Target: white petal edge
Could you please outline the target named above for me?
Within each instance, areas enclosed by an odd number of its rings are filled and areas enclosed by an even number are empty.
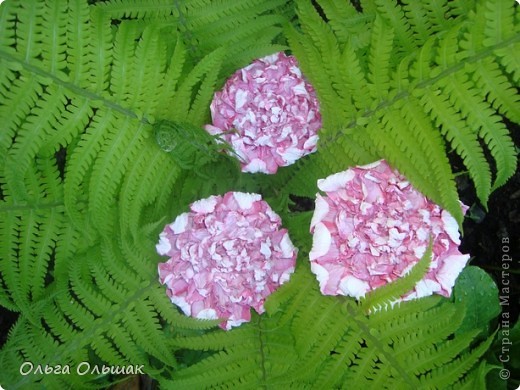
[[[281,275],[280,275],[278,283],[281,285],[290,280],[291,276],[294,272],[295,268],[293,267],[286,269]]]
[[[293,244],[288,234],[286,233],[280,242],[280,248],[282,252],[284,258],[291,258],[293,255],[296,249]]]
[[[319,136],[317,135],[313,135],[306,140],[303,146],[304,149],[309,150],[315,150],[316,147],[319,140]]]
[[[174,222],[173,223],[169,225],[172,230],[174,234],[179,234],[185,232],[188,222],[189,218],[189,214],[187,213],[183,213],[179,215],[178,215]]]
[[[240,89],[236,91],[235,98],[235,110],[239,110],[240,109],[244,106],[248,99],[247,100],[248,95],[248,91],[246,90],[240,90]]]
[[[437,292],[441,290],[441,285],[438,283],[430,279],[423,279],[418,282],[415,287],[415,291],[414,298],[420,298],[432,295],[435,292]]]
[[[275,53],[275,54],[268,55],[264,57],[260,58],[260,61],[264,62],[268,64],[273,64],[277,62],[279,57],[279,53]]]
[[[162,232],[159,237],[160,237],[159,243],[156,246],[156,250],[159,255],[165,255],[171,250],[171,246],[170,242],[167,237],[166,233]]]
[[[257,201],[261,200],[261,195],[257,194],[248,193],[240,192],[235,192],[234,191],[233,196],[237,202],[240,208],[244,210],[250,209],[255,201]]]
[[[311,220],[310,227],[311,231],[312,231],[315,225],[323,220],[328,213],[329,211],[329,207],[328,203],[320,194],[316,194],[315,209]]]
[[[315,274],[320,286],[320,289],[322,293],[328,281],[329,277],[329,273],[326,268],[322,267],[322,266],[315,262],[311,262],[311,271]]]
[[[341,291],[344,295],[353,297],[357,299],[364,297],[366,293],[370,290],[370,285],[365,281],[359,279],[350,275],[343,278],[340,283],[339,287]]]
[[[184,297],[172,296],[170,299],[172,303],[176,305],[183,311],[185,315],[190,316],[191,316],[191,305],[186,301]]]
[[[236,327],[241,325],[241,324],[249,321],[243,319],[231,320],[233,319],[228,319],[225,326],[226,330],[230,330],[232,327]]]
[[[437,280],[439,281],[443,289],[447,290],[451,296],[451,291],[453,287],[458,276],[466,265],[470,257],[470,254],[462,254],[460,255],[451,255],[444,259],[442,267],[438,271],[436,275]]]
[[[309,257],[311,261],[315,260],[320,257],[326,255],[330,248],[332,238],[330,233],[326,226],[322,223],[318,223],[315,227],[313,237],[313,243],[312,248],[309,254]]]
[[[303,156],[304,152],[304,151],[296,147],[292,147],[294,148],[289,148],[284,151],[284,152],[280,153],[280,155],[284,161],[285,165],[290,165],[294,163],[296,161]]]
[[[267,166],[265,162],[259,159],[255,158],[246,165],[242,167],[242,172],[255,173],[264,173],[268,174],[271,173],[267,170]],[[243,155],[244,159],[245,159],[245,154]]]
[[[367,170],[372,169],[380,165],[383,161],[384,160],[379,160],[362,166],[358,166],[359,169],[363,169]]]
[[[191,206],[191,210],[198,213],[207,214],[213,212],[218,201],[216,196],[211,196],[211,197],[193,202]]]
[[[345,187],[346,183],[353,179],[356,176],[353,170],[350,169],[348,170],[331,175],[324,179],[319,179],[317,183],[319,189],[326,192],[332,192]]]
[[[457,223],[450,213],[445,210],[443,210],[441,214],[441,218],[442,220],[444,225],[444,229],[450,238],[455,244],[459,245],[460,243],[460,236]]]
[[[210,308],[207,308],[202,310],[197,314],[196,318],[201,319],[207,319],[209,320],[218,318],[217,314],[215,310]]]
[[[223,131],[223,130],[215,126],[211,125],[207,124],[209,125],[205,125],[204,128],[209,134],[214,135],[218,135],[224,132]]]

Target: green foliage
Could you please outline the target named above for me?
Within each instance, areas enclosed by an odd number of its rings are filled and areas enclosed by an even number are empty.
[[[336,388],[435,388],[460,387],[482,380],[478,363],[493,340],[493,335],[480,342],[475,342],[478,331],[474,329],[458,334],[457,330],[463,322],[468,305],[459,306],[440,297],[428,297],[381,308],[370,315],[364,314],[364,307],[348,299],[321,296],[314,277],[305,265],[300,265],[290,283],[284,286],[266,301],[267,315],[255,316],[251,322],[224,334],[218,331],[195,337],[177,337],[173,343],[181,347],[214,352],[212,355],[195,364],[179,370],[173,379],[160,382],[163,388],[180,389],[203,388],[289,388],[294,389],[317,388],[331,389]],[[416,281],[422,278],[420,274],[415,276]]]
[[[480,201],[486,205],[490,192],[505,183],[516,170],[517,158],[513,143],[501,116],[506,116],[515,122],[519,120],[517,54],[520,43],[520,36],[516,27],[518,7],[508,1],[462,2],[421,2],[405,1],[401,7],[391,1],[379,0],[360,2],[365,12],[357,12],[345,2],[324,0],[315,2],[321,7],[322,13],[309,1],[298,2],[300,30],[293,26],[286,27],[288,40],[306,75],[317,88],[324,120],[319,155],[303,163],[302,171],[310,165],[319,165],[318,178],[342,170],[351,165],[367,163],[376,158],[384,158],[406,175],[413,184],[434,201],[444,206],[461,224],[463,216],[459,204],[453,173],[446,154],[447,144],[460,156],[475,186]],[[289,188],[295,191],[301,188],[302,175],[294,178]],[[492,165],[485,157],[488,152],[494,161]]]
[[[281,0],[113,0],[97,2],[82,0],[5,0],[0,7],[0,305],[20,315],[0,353],[1,385],[7,388],[103,388],[119,378],[103,372],[79,376],[75,370],[82,361],[94,367],[139,365],[165,388],[313,388],[368,387],[411,388],[480,387],[492,366],[483,358],[494,337],[488,322],[494,317],[478,310],[476,297],[480,291],[488,300],[487,313],[497,313],[494,284],[470,268],[462,277],[455,302],[437,296],[391,305],[397,298],[420,278],[429,260],[428,253],[403,282],[390,285],[357,304],[353,299],[322,296],[308,266],[310,212],[290,212],[290,194],[314,198],[317,179],[351,166],[384,157],[403,172],[422,191],[461,221],[462,217],[446,146],[460,155],[484,205],[491,191],[506,182],[516,168],[516,152],[501,117],[520,123],[517,89],[520,74],[518,8],[507,0],[410,1],[362,0],[359,11],[347,1],[328,0],[288,2]],[[216,327],[216,321],[200,321],[185,316],[172,305],[158,281],[155,245],[159,231],[194,200],[231,190],[259,192],[281,216],[300,252],[293,278],[266,301],[266,313],[227,333]],[[221,154],[222,144],[201,130],[209,120],[209,107],[213,94],[230,74],[253,59],[289,48],[318,92],[324,122],[318,152],[272,176],[240,174],[236,160]],[[24,361],[43,366],[70,365],[69,375],[19,374]],[[478,282],[480,289],[463,287]]]
[[[490,322],[492,320],[500,314],[500,305],[498,297],[498,290],[492,278],[481,269],[470,265],[459,278],[454,291],[455,302],[467,307],[465,317],[458,332],[464,332],[469,330],[482,328],[483,333],[488,335]]]
[[[185,169],[191,169],[203,166],[205,164],[218,158],[220,149],[225,149],[226,144],[219,146],[216,139],[202,129],[188,123],[161,121],[154,123],[154,134],[157,143],[162,150],[171,154],[172,157],[179,166]]]

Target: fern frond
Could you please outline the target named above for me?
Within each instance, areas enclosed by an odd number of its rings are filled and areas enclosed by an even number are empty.
[[[111,0],[111,1],[99,3],[96,6],[104,17],[118,20],[127,18],[128,19],[141,19],[164,18],[170,16],[172,13],[172,1],[166,0],[154,0],[148,4],[144,4],[138,0],[132,0],[128,1],[124,0]]]
[[[429,197],[443,206],[462,224],[462,213],[458,204],[453,174],[449,170],[443,138],[448,141],[462,158],[476,187],[479,198],[485,203],[491,191],[508,178],[516,165],[516,158],[501,124],[494,124],[492,128],[502,128],[499,132],[476,133],[470,129],[478,121],[468,122],[464,113],[446,105],[451,88],[460,87],[459,80],[470,80],[467,86],[474,93],[478,91],[479,106],[484,108],[498,93],[484,94],[475,83],[482,84],[484,76],[492,86],[501,77],[497,90],[514,119],[518,110],[504,80],[511,77],[502,70],[496,71],[473,65],[494,57],[493,50],[501,53],[504,46],[512,48],[519,36],[498,34],[500,41],[494,41],[492,50],[477,43],[467,44],[475,33],[472,21],[484,28],[486,7],[479,5],[468,15],[460,16],[458,21],[446,17],[450,7],[443,1],[431,2],[424,6],[429,29],[439,32],[428,38],[417,47],[412,42],[407,46],[402,43],[408,33],[409,27],[397,21],[420,12],[421,6],[404,5],[405,14],[400,7],[382,1],[362,4],[371,12],[377,4],[377,15],[369,29],[373,40],[381,46],[389,34],[377,35],[377,21],[383,19],[396,33],[393,52],[403,50],[403,55],[392,56],[398,60],[394,63],[384,59],[367,61],[356,60],[361,53],[346,45],[343,55],[349,65],[359,63],[360,70],[349,72],[339,70],[325,77],[314,59],[321,48],[303,47],[303,38],[289,32],[289,43],[304,66],[308,63],[307,75],[315,85],[324,116],[333,116],[335,121],[331,127],[325,120],[319,147],[327,157],[315,158],[313,162],[331,166],[338,153],[328,153],[332,147],[356,162],[364,158],[356,155],[359,149],[376,158],[383,157],[394,164],[415,185]],[[497,164],[496,186],[491,184],[491,170],[484,156],[481,141],[488,146]],[[389,88],[383,81],[384,88],[376,88],[370,84],[376,70],[388,75],[390,82]],[[364,85],[379,93],[379,104],[361,99]],[[342,112],[328,106],[338,106],[333,100],[334,95],[343,97],[347,109]],[[409,102],[417,99],[424,108],[422,114],[412,103],[412,111],[418,113],[418,122],[408,108]],[[316,176],[311,168],[303,177],[310,181]],[[435,184],[431,179],[425,167],[433,167]],[[309,38],[315,45],[323,45],[318,38]],[[408,112],[405,124],[399,111]],[[427,134],[419,133],[417,126],[428,130]],[[480,116],[478,128],[488,128],[481,121]],[[341,79],[343,83],[332,83],[332,79]],[[368,80],[359,75],[369,74]],[[469,5],[460,3],[455,8]],[[493,118],[492,110],[485,109]],[[308,23],[314,23],[311,19],[304,19]],[[354,148],[350,145],[357,138]],[[353,100],[357,110],[352,109]],[[452,85],[453,79],[458,82]],[[390,137],[384,136],[385,131]]]
[[[413,289],[417,282],[419,282],[428,270],[432,259],[432,240],[421,258],[413,267],[408,274],[395,281],[374,290],[367,294],[365,298],[361,300],[360,304],[361,308],[368,312],[376,310],[383,305],[392,305],[402,296]]]
[[[254,337],[254,329],[250,327],[239,327],[241,328],[234,329],[233,332],[222,332],[218,329],[204,335],[177,337],[172,340],[172,344],[180,348],[194,349],[206,351],[209,350],[220,350],[225,348],[229,348],[237,346],[249,341],[250,338]]]
[[[515,122],[520,117],[516,92],[519,77],[517,9],[509,0],[476,1],[464,0],[422,2],[367,0],[352,3],[344,0],[289,2],[280,0],[92,1],[80,0],[7,0],[0,7],[0,302],[20,315],[0,353],[3,386],[10,388],[107,388],[114,379],[109,375],[19,375],[24,361],[71,365],[72,372],[80,362],[103,365],[139,364],[165,388],[283,388],[294,389],[327,387],[457,387],[479,383],[491,366],[482,358],[492,339],[486,340],[489,315],[474,325],[467,314],[476,300],[450,301],[436,296],[380,308],[369,315],[350,298],[322,296],[305,257],[310,248],[309,213],[289,212],[289,193],[314,198],[317,178],[384,157],[430,197],[462,220],[452,173],[445,152],[446,139],[464,159],[483,202],[491,190],[506,180],[516,164],[510,139],[496,112]],[[262,193],[284,220],[301,251],[293,278],[265,302],[267,313],[252,313],[252,321],[228,332],[215,327],[219,321],[202,321],[185,316],[171,301],[158,281],[156,245],[158,232],[193,200],[232,189]],[[286,49],[286,40],[318,94],[324,122],[317,152],[282,170],[275,178],[239,175],[236,163],[214,156],[212,143],[194,130],[209,122],[209,103],[214,92],[232,72],[259,57]],[[162,122],[185,122],[190,128],[176,133],[182,145],[196,145],[216,164],[193,164],[182,170],[178,161],[192,159],[197,147],[173,156],[163,152],[153,137],[153,125]],[[496,163],[497,175],[492,177],[483,151],[486,146]]]
[[[89,270],[87,267],[86,261],[82,261],[70,266],[70,275],[69,273],[71,291],[76,296],[83,306],[89,310],[96,318],[101,317],[111,309],[114,297],[107,297],[99,293],[92,282]]]
[[[402,7],[397,5],[393,2],[382,0],[374,0],[375,5],[376,3],[378,14],[394,29],[396,40],[400,43],[397,49],[397,53],[394,53],[393,60],[399,59],[399,51],[409,52],[413,49],[412,42],[413,42],[411,25],[406,17]]]
[[[516,170],[516,157],[513,143],[505,126],[489,107],[477,96],[479,93],[472,86],[469,82],[460,77],[458,81],[452,79],[447,82],[444,87],[449,94],[451,103],[463,114],[467,121],[468,127],[474,129],[489,147],[491,154],[496,162],[496,177],[491,191],[501,186],[513,175]]]
[[[427,191],[426,188],[421,190],[428,195],[436,203],[445,205],[446,208],[457,221],[461,221],[463,216],[458,199],[457,190],[453,173],[452,173],[449,161],[445,153],[445,145],[441,136],[433,126],[430,120],[424,113],[417,99],[411,98],[402,106],[401,113],[407,123],[407,126],[413,133],[413,138],[415,138],[420,146],[418,148],[423,154],[424,158],[428,163],[428,172],[432,173],[437,186],[436,190]],[[434,197],[437,192],[439,198]]]
[[[447,16],[457,17],[467,15],[473,10],[475,6],[475,2],[471,0],[455,0],[450,2],[449,6],[451,7]]]
[[[142,146],[150,128],[142,124],[137,124],[137,128],[132,127],[136,125],[126,117],[121,123],[122,128],[116,129],[112,129],[106,136],[104,144],[101,149],[92,168],[92,174],[90,178],[89,203],[89,210],[91,211],[93,220],[104,235],[109,235],[113,227],[113,223],[107,223],[107,218],[114,206],[114,204],[122,177],[130,162],[134,160]]]
[[[109,97],[109,85],[113,56],[113,44],[112,40],[113,36],[110,21],[103,17],[103,15],[98,6],[94,8],[90,8],[90,18],[91,26],[90,30],[91,38],[89,41],[89,46],[92,51],[90,58],[90,66],[91,72],[88,76],[88,84],[93,92],[100,95]]]
[[[482,97],[486,98],[499,113],[509,118],[516,123],[520,123],[520,99],[513,84],[502,74],[499,68],[499,64],[488,57],[481,62],[470,67],[469,70],[474,72],[472,77]]]
[[[184,79],[182,83],[178,88],[171,103],[177,107],[173,120],[185,120],[189,121],[189,116],[192,109],[196,112],[200,110],[204,99],[208,102],[210,101],[212,96],[208,96],[208,91],[214,81],[215,75],[214,67],[218,67],[218,63],[221,61],[223,53],[223,48],[209,54],[198,63]],[[192,107],[193,102],[192,98],[195,87],[201,80],[205,76],[209,79],[205,85],[204,83],[205,91],[202,91],[202,95],[196,98],[197,104]],[[200,122],[200,117],[196,119]],[[195,123],[199,125],[203,123]]]
[[[323,383],[324,388],[332,388],[346,382],[345,378],[350,368],[354,366],[354,361],[362,348],[362,344],[364,329],[350,327],[349,332],[344,334],[344,336],[334,348],[329,359],[325,362],[320,371],[318,379],[319,383]]]
[[[425,4],[418,2],[410,0],[406,0],[402,2],[403,4],[403,9],[410,24],[411,30],[415,38],[415,42],[420,43],[425,42],[429,37],[432,33],[432,25],[428,17],[428,12]]]
[[[482,203],[486,205],[491,189],[491,174],[489,166],[486,161],[482,150],[478,142],[476,134],[471,131],[463,120],[459,117],[447,98],[437,94],[435,91],[429,91],[423,95],[421,101],[424,106],[426,113],[434,117],[437,125],[442,133],[462,158],[476,187],[477,194]]]
[[[61,10],[58,3],[50,3],[44,5],[48,8],[44,14],[44,18],[42,22],[42,28],[44,37],[41,39],[49,43],[42,48],[42,65],[47,68],[48,68],[50,73],[57,74],[64,78],[66,77],[63,72],[66,67],[66,38],[67,20],[60,18],[61,14]]]
[[[370,82],[369,86],[372,98],[377,102],[383,97],[388,95],[390,86],[389,71],[394,35],[393,29],[386,27],[381,17],[376,17],[374,22],[369,53],[369,70],[368,79]]]
[[[46,129],[57,127],[56,113],[63,109],[63,102],[67,99],[61,89],[52,85],[45,87],[50,94],[44,94],[38,101],[35,107],[24,120],[24,121],[17,133],[15,142],[10,147],[5,159],[5,178],[11,185],[13,195],[20,200],[27,200],[29,196],[28,190],[21,180],[16,179],[24,177],[32,162],[36,156],[39,149],[44,143],[48,133]]]
[[[330,74],[323,69],[322,62],[322,55],[319,50],[315,46],[304,44],[303,38],[296,30],[293,26],[287,26],[285,32],[293,53],[300,63],[303,72],[310,81],[316,90],[317,95],[320,102],[320,110],[322,115],[323,125],[321,132],[335,130],[339,128],[343,114],[341,106],[334,104],[340,99],[334,89],[333,84],[334,75]],[[319,34],[328,34],[330,40],[330,32],[325,32]]]
[[[430,167],[420,144],[417,143],[413,132],[410,133],[406,123],[400,115],[400,113],[393,110],[388,110],[380,113],[382,114],[381,122],[376,125],[372,125],[367,126],[367,132],[371,139],[387,158],[387,161],[392,165],[399,168],[400,172],[407,177],[411,177],[416,178],[414,185],[419,189],[430,196],[430,199],[439,200],[440,196],[436,187],[429,181],[425,177],[421,177],[421,172],[429,171]],[[407,164],[407,160],[413,163]]]
[[[166,57],[164,53],[167,47],[165,40],[159,38],[161,33],[159,29],[128,22],[122,23],[115,38],[113,46],[114,54],[114,63],[111,69],[111,82],[110,89],[113,96],[106,99],[114,99],[126,107],[121,111],[129,116],[144,117],[149,116],[159,102],[157,93],[153,94],[151,91],[159,90],[163,87],[166,64]],[[134,59],[128,64],[128,57]],[[130,107],[134,112],[128,111]]]
[[[95,115],[91,118],[89,127],[86,132],[82,134],[75,148],[71,150],[66,169],[66,179],[64,183],[64,203],[69,215],[76,226],[83,226],[82,216],[78,209],[78,199],[85,200],[80,198],[84,191],[82,187],[85,176],[92,168],[92,165],[96,158],[100,150],[106,136],[105,132],[112,126],[116,116],[109,110],[96,110]]]
[[[355,35],[359,35],[363,34],[363,29],[359,28],[366,23],[370,18],[370,15],[358,13],[354,7],[350,2],[346,2],[342,0],[333,0],[331,1],[319,1],[318,3],[323,10],[328,22],[338,39],[338,41],[344,43],[350,41],[356,41]],[[356,48],[364,45],[356,43]]]
[[[5,67],[6,72],[0,79],[0,92],[2,99],[0,106],[0,113],[2,120],[3,130],[0,134],[0,151],[2,156],[6,156],[19,126],[34,106],[38,96],[42,94],[42,86],[37,82],[36,78],[30,78],[23,80],[16,78],[15,72]],[[3,158],[0,162],[2,169],[6,161]]]
[[[63,111],[61,117],[57,118],[57,124],[65,131],[57,131],[52,133],[46,138],[45,143],[38,152],[43,155],[51,155],[63,148],[72,143],[72,140],[81,134],[85,128],[90,118],[93,118],[94,112],[89,100],[84,98],[78,98],[68,104]]]
[[[421,377],[421,385],[431,385],[432,381],[442,387],[457,384],[470,369],[472,367],[477,363],[479,359],[492,343],[494,337],[490,337],[473,349],[461,355],[456,359],[451,362],[433,370],[425,375]]]
[[[19,311],[19,301],[22,305],[25,300],[20,292],[20,282],[17,277],[18,268],[18,264],[11,260],[16,258],[19,244],[19,233],[21,225],[21,220],[20,216],[13,213],[3,213],[4,215],[0,222],[0,233],[2,236],[0,243],[0,266],[3,271],[0,275],[1,288],[0,299],[0,303],[5,307],[12,311]]]
[[[229,387],[253,387],[278,386],[292,382],[290,378],[282,376],[288,365],[295,361],[296,355],[288,348],[291,344],[292,338],[287,328],[278,327],[271,321],[267,321],[255,315],[252,323],[244,326],[244,331],[239,330],[235,335],[233,330],[225,338],[234,340],[224,349],[191,366],[179,371],[172,381],[162,383],[168,388],[191,388],[195,387],[202,388],[214,386]],[[211,339],[217,340],[219,335],[215,334]]]
[[[341,55],[339,70],[339,81],[342,86],[337,93],[344,94],[344,99],[348,102],[351,98],[354,107],[348,111],[347,107],[345,110],[348,116],[355,116],[355,109],[362,110],[371,105],[370,93],[368,84],[366,80],[365,71],[361,68],[360,61],[353,46],[349,40],[345,46],[342,54]]]
[[[163,188],[170,188],[176,180],[178,176],[179,170],[175,165],[170,163],[169,157],[166,153],[162,153],[149,139],[145,144],[137,157],[133,160],[134,162],[126,173],[125,178],[121,187],[119,202],[120,228],[122,232],[130,231],[133,238],[137,238],[139,234],[139,227],[143,217],[142,211],[145,206],[153,203],[159,191]]]
[[[408,366],[416,375],[425,374],[430,367],[441,367],[445,364],[448,363],[455,357],[470,347],[472,342],[476,338],[477,332],[471,332],[457,337],[451,340],[447,340],[442,344],[433,345],[430,349],[421,351],[413,358],[411,358],[414,355],[406,355],[409,357],[407,360]]]
[[[514,35],[515,28],[514,23],[515,10],[517,7],[513,4],[499,0],[492,0],[484,3],[485,7],[486,28],[484,32],[486,37],[483,43],[486,46],[491,46],[499,44]]]
[[[220,321],[216,320],[199,320],[188,317],[183,314],[178,312],[166,295],[164,286],[156,286],[156,289],[150,289],[147,296],[150,301],[154,303],[156,309],[161,316],[173,326],[173,331],[181,333],[185,330],[196,331],[208,330],[217,326]]]

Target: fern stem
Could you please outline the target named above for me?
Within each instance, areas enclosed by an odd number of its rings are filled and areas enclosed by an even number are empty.
[[[45,209],[51,209],[57,207],[64,206],[64,202],[52,202],[54,203],[40,204],[19,204],[9,205],[11,204],[4,205],[0,205],[0,213],[16,211],[24,210]]]
[[[119,304],[117,308],[113,308],[114,310],[108,315],[103,316],[100,321],[96,321],[83,331],[81,338],[73,338],[67,343],[62,344],[56,348],[53,355],[48,357],[48,361],[51,365],[65,361],[64,358],[68,354],[70,355],[72,351],[76,351],[90,344],[93,338],[99,337],[98,331],[102,329],[106,329],[107,325],[112,323],[120,314],[126,312],[132,303],[140,299],[151,289],[156,288],[157,277],[155,274],[146,282],[142,283],[142,287],[124,301]],[[21,385],[31,380],[30,376],[26,376],[18,383]]]
[[[494,51],[502,49],[514,44],[520,41],[520,34],[516,34],[508,39],[495,45],[489,47],[481,51],[450,67],[443,70],[436,76],[430,79],[422,81],[416,84],[414,89],[423,89],[435,84],[440,80],[453,74],[461,70],[469,63],[475,63],[491,55]],[[372,117],[376,113],[387,108],[392,106],[399,101],[407,98],[411,95],[411,91],[401,91],[395,95],[391,100],[383,101],[371,110],[366,110],[361,116],[363,119]],[[356,119],[354,119],[342,129],[327,138],[323,139],[322,144],[323,146],[330,143],[334,143],[342,136],[347,134],[348,130],[355,128],[360,121],[357,117]]]
[[[257,316],[257,321],[256,321],[258,329],[259,329],[258,335],[259,341],[259,350],[261,359],[260,363],[262,376],[261,384],[262,388],[268,389],[267,388],[266,381],[267,376],[264,362],[266,361],[266,358],[264,350],[264,343],[263,336],[264,334],[262,325],[261,316]]]
[[[387,352],[384,347],[378,339],[372,335],[371,330],[366,324],[366,321],[362,321],[358,319],[358,312],[354,310],[352,306],[347,304],[347,310],[351,316],[350,320],[355,322],[358,326],[364,333],[364,337],[372,342],[379,350],[385,357],[395,370],[399,372],[402,378],[409,386],[409,388],[413,389],[417,388],[417,383],[414,383],[411,377],[407,371],[398,361],[392,354]]]
[[[126,116],[137,120],[146,125],[150,124],[152,122],[145,116],[140,117],[134,112],[97,94],[80,87],[70,82],[65,81],[57,76],[41,69],[36,66],[19,59],[0,49],[0,59],[9,62],[21,65],[24,69],[33,74],[38,76],[47,82],[54,83],[57,85],[61,86],[77,95],[82,96],[91,101],[98,102],[94,105],[103,105]]]

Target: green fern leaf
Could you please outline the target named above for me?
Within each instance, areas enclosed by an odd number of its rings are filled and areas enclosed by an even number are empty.
[[[476,186],[478,196],[482,203],[486,205],[491,189],[491,175],[490,170],[483,153],[478,143],[476,135],[468,128],[462,119],[460,119],[456,112],[446,98],[436,94],[434,91],[428,91],[421,100],[427,112],[435,118],[437,126],[439,126],[442,133],[460,155],[469,171],[469,173]]]
[[[368,312],[378,309],[382,305],[392,304],[403,295],[412,290],[416,283],[422,279],[428,270],[432,259],[432,240],[421,258],[413,267],[409,273],[398,280],[376,289],[369,293],[367,295],[360,303],[361,307]]]
[[[389,72],[389,68],[394,36],[393,29],[386,27],[381,17],[376,17],[373,27],[372,38],[369,55],[369,73],[368,78],[371,84],[369,85],[373,99],[377,102],[383,97],[388,95],[390,85]]]

